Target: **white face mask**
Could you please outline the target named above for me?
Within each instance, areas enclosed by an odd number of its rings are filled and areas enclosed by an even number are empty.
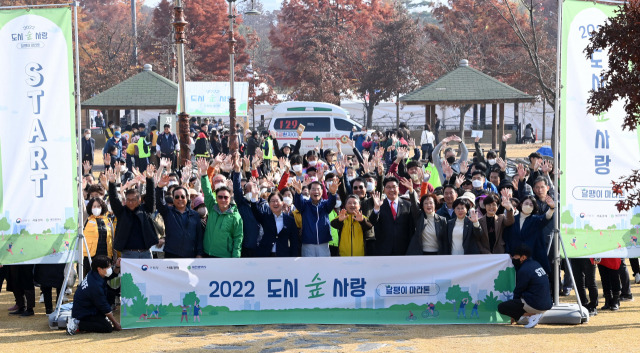
[[[420,178],[421,177],[417,174],[410,174],[411,179],[415,182],[418,182]]]
[[[294,172],[298,172],[302,171],[302,165],[296,164],[298,165],[294,165],[293,164],[292,169]]]
[[[261,188],[260,190],[260,194],[263,194],[268,192],[268,189],[266,188]]]
[[[293,199],[290,197],[283,197],[283,201],[286,205],[291,206],[293,203]]]
[[[311,179],[309,180],[314,181],[318,181],[318,178],[315,176],[309,178]]]
[[[280,180],[281,176],[282,175],[276,174],[274,174],[274,179],[272,180]]]
[[[111,267],[109,267],[106,271],[106,276],[104,277],[110,277],[113,273],[113,271]]]
[[[91,138],[91,134],[86,134],[83,136],[87,139],[90,139]]]
[[[176,181],[169,181],[168,186],[178,185],[178,182]]]
[[[102,214],[102,208],[92,208],[92,214],[97,217],[98,216]]]
[[[244,197],[247,201],[251,202],[253,196],[251,192],[249,192],[245,194]]]
[[[317,161],[310,161],[308,162],[309,166],[315,166],[317,165]]]
[[[475,188],[479,188],[483,187],[483,183],[484,184],[481,180],[473,180],[472,182],[472,186]]]
[[[302,196],[303,200],[306,200],[304,201],[309,200],[310,200],[310,196],[306,195],[304,195]]]
[[[335,204],[335,208],[340,208],[342,204],[341,200],[337,200]]]
[[[127,171],[127,170],[126,166],[121,166],[120,168],[120,172],[123,173]]]
[[[355,176],[347,176],[347,180],[350,182],[356,178]]]
[[[207,211],[206,207],[200,207],[197,211],[201,218],[205,217],[207,215]]]
[[[366,185],[366,190],[369,192],[373,192],[375,188],[375,187],[373,182],[367,182]]]
[[[84,204],[86,208],[87,204],[88,206],[89,200],[84,200]]]
[[[326,184],[327,188],[330,187],[333,183],[333,181],[327,181]]]
[[[522,213],[528,215],[530,215],[531,214],[533,210],[533,206],[529,205],[523,205],[522,208]]]
[[[486,161],[490,164],[489,165],[493,166],[496,162],[496,159],[490,159]]]
[[[216,190],[220,188],[225,186],[225,183],[217,183],[216,185],[215,183],[215,188]]]

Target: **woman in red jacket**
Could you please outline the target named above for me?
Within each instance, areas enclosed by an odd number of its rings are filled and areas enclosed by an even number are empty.
[[[600,274],[603,290],[603,295],[605,299],[605,304],[600,310],[610,310],[614,311],[619,310],[619,298],[621,291],[621,282],[618,273],[621,263],[621,258],[603,258],[601,259],[591,259],[593,263],[597,265]]]

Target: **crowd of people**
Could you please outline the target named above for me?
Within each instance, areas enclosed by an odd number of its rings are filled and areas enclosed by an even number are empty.
[[[94,177],[92,153],[82,153],[85,175],[82,186],[86,205],[84,234],[90,251],[85,253],[85,278],[80,287],[100,292],[100,305],[90,310],[74,310],[68,333],[74,334],[78,329],[105,332],[120,328],[116,325],[96,324],[96,315],[109,317],[117,294],[104,283],[120,269],[116,258],[153,258],[152,249],[163,248],[164,258],[197,258],[367,256],[509,254],[513,256],[517,277],[535,282],[536,301],[525,294],[531,286],[518,280],[519,296],[503,310],[516,321],[531,315],[527,327],[533,327],[551,300],[549,283],[554,281],[549,249],[554,227],[552,220],[556,208],[552,182],[554,166],[538,153],[530,153],[528,165],[518,164],[514,176],[507,175],[506,148],[511,135],[503,135],[499,151],[483,151],[477,138],[472,157],[463,139],[454,135],[438,140],[427,125],[417,146],[406,125],[392,131],[353,131],[349,141],[332,141],[303,153],[301,131],[295,144],[279,144],[275,132],[246,130],[238,137],[239,151],[229,151],[229,132],[220,124],[203,119],[199,125],[192,119],[190,148],[192,158],[177,165],[180,143],[168,124],[161,131],[138,124],[121,128],[110,121],[106,128],[108,139],[103,151],[105,171]],[[629,277],[624,261],[576,259],[572,261],[579,296],[592,315],[597,313],[598,298],[595,276],[596,263],[601,275],[606,304],[602,309],[618,310],[620,299],[631,299]],[[15,314],[33,313],[33,293],[19,289],[14,291],[16,299]],[[571,283],[565,277],[564,288],[571,288]],[[91,148],[91,137],[88,133],[86,145]],[[543,287],[539,276],[547,280]]]

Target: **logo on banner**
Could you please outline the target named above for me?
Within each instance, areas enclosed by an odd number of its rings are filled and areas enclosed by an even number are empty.
[[[147,266],[149,265],[143,264],[141,267],[141,268],[143,271],[147,271],[149,267]]]
[[[11,41],[17,42],[17,49],[23,49],[40,48],[44,47],[44,43],[40,40],[48,40],[48,32],[44,31],[37,31],[35,26],[31,25],[23,26],[23,31],[16,33],[10,33]]]
[[[400,297],[423,296],[431,296],[439,294],[439,286],[436,284],[426,283],[428,284],[406,283],[402,284],[394,283],[382,283],[376,289],[376,293],[382,297]]]
[[[187,266],[187,269],[190,270],[205,270],[207,267],[203,265],[196,265],[194,266]]]

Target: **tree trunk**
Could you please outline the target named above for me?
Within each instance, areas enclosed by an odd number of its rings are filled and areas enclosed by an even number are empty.
[[[367,129],[373,128],[372,127],[372,120],[374,109],[374,105],[370,103],[367,105],[365,105],[367,117],[366,118],[366,125]]]
[[[466,112],[470,109],[471,105],[463,105],[465,106],[460,106],[460,123],[459,128],[460,138],[464,140],[464,130],[465,116]]]

